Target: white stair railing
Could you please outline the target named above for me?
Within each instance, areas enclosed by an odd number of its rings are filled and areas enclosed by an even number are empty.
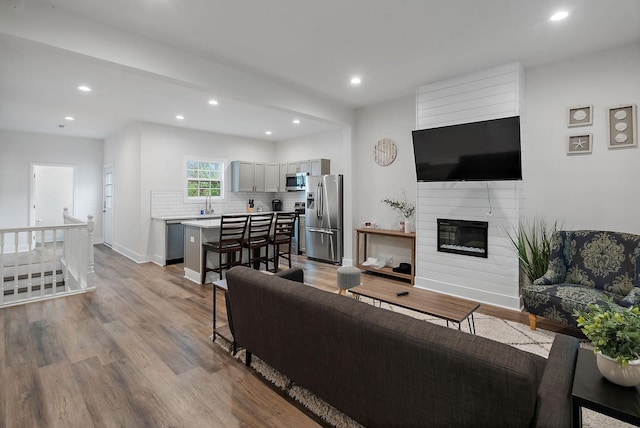
[[[87,222],[83,222],[68,215],[66,208],[63,214],[64,224],[59,225],[8,229],[0,229],[0,307],[12,306],[29,302],[95,290],[94,279],[93,238],[94,223],[92,216],[88,216]]]

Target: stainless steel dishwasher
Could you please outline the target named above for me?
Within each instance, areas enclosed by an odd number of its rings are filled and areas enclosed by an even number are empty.
[[[182,263],[184,262],[184,226],[182,223],[183,220],[166,220],[166,235],[165,239],[166,247],[166,263],[167,265],[171,264]]]

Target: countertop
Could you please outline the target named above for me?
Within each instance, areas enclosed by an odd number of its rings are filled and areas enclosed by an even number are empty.
[[[152,216],[151,218],[154,220],[168,221],[173,220],[190,220],[203,219],[203,220],[207,219],[220,218],[221,214],[215,214],[201,215],[188,215],[176,216],[178,215],[170,216]]]
[[[181,223],[186,226],[205,228],[220,228],[220,218],[221,214],[218,214],[215,218],[191,220],[193,217],[186,218],[191,221],[185,221]],[[243,212],[237,213],[223,213],[226,215],[233,215],[246,214],[250,215],[267,214],[272,213],[271,211],[256,212],[250,213]],[[273,212],[274,214],[278,212]],[[283,211],[278,211],[279,212]]]
[[[222,221],[218,218],[219,219],[200,220],[186,221],[182,222],[183,225],[188,226],[208,229],[209,228],[219,228]]]

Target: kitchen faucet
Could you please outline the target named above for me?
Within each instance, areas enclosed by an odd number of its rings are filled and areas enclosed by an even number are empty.
[[[208,214],[213,214],[214,211],[211,204],[211,196],[206,196],[205,201],[205,211],[204,209],[205,214],[210,215]]]

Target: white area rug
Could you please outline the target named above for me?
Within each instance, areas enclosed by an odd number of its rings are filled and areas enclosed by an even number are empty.
[[[508,344],[519,349],[547,357],[556,333],[538,328],[533,332],[528,325],[476,313],[474,316],[477,335]],[[311,392],[296,385],[289,379],[253,355],[251,367],[259,373],[268,381],[291,397],[332,426],[343,428],[361,428],[362,426],[327,403],[317,397]],[[588,409],[583,409],[583,427],[594,428],[625,428],[634,426],[592,411]],[[382,308],[401,313],[441,325],[446,325],[446,321],[383,303]],[[231,348],[229,343],[218,336],[215,342],[230,352]],[[245,353],[242,348],[234,357],[244,362]],[[469,328],[467,322],[462,322],[461,330],[468,332]],[[371,299],[363,298],[360,300],[371,304]],[[582,347],[590,347],[585,343],[581,343]]]

